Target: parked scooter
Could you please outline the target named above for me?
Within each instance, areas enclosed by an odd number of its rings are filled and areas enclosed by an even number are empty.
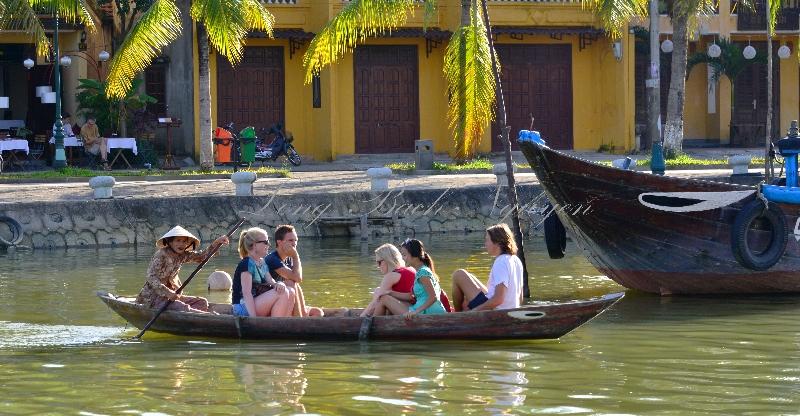
[[[283,155],[293,166],[299,166],[301,163],[301,157],[292,145],[293,137],[291,133],[284,133],[281,123],[277,123],[269,129],[262,129],[262,136],[257,143],[255,159],[262,161],[262,164],[267,161],[274,161]],[[271,135],[275,136],[271,143],[265,145],[266,138]]]

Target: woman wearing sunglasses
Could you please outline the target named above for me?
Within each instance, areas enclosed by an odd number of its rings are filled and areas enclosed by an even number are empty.
[[[405,294],[411,294],[414,283],[416,270],[411,267],[406,267],[405,262],[402,258],[399,250],[392,244],[383,244],[374,251],[375,256],[376,266],[383,277],[379,286],[374,291],[372,300],[365,310],[362,312],[361,316],[386,315],[386,309],[379,300],[379,296],[393,292]]]
[[[270,274],[264,259],[270,246],[266,231],[258,227],[254,227],[241,232],[239,240],[238,250],[242,259],[237,266],[233,279],[232,298],[233,314],[237,316],[263,316],[284,317],[291,316],[295,300],[295,291],[282,282],[276,282]]]

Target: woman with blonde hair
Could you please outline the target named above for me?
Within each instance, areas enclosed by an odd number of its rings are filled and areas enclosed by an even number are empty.
[[[401,245],[400,249],[403,260],[408,264],[416,269],[414,284],[411,293],[403,293],[392,291],[381,293],[379,298],[381,305],[394,315],[403,315],[408,319],[418,314],[435,314],[446,313],[447,311],[441,300],[442,291],[439,284],[439,279],[435,272],[433,258],[426,252],[422,242],[415,239],[407,239]]]
[[[467,310],[471,311],[519,308],[522,299],[523,275],[522,261],[516,256],[517,248],[513,234],[506,224],[497,224],[486,229],[484,243],[486,251],[495,258],[489,277],[487,285],[483,285],[474,275],[463,269],[456,270],[452,275],[453,281],[452,292],[455,311]]]
[[[411,293],[413,287],[416,270],[411,267],[406,267],[399,250],[394,245],[386,243],[374,250],[376,266],[382,274],[383,278],[380,284],[375,290],[373,294],[372,300],[365,310],[362,312],[361,316],[385,315],[386,311],[379,301],[380,295],[394,291],[398,293]]]
[[[288,287],[282,282],[276,282],[272,277],[264,260],[270,246],[267,232],[260,228],[254,227],[241,232],[238,247],[239,254],[242,259],[237,266],[233,279],[232,298],[233,314],[237,316],[263,316],[284,317],[291,316],[294,305],[295,297],[294,290]]]

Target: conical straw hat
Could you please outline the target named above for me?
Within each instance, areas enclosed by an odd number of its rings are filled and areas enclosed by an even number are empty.
[[[200,245],[200,240],[192,234],[182,227],[178,225],[171,229],[156,242],[156,247],[163,248],[167,246],[164,239],[170,237],[187,237],[193,240],[193,250],[197,250]]]

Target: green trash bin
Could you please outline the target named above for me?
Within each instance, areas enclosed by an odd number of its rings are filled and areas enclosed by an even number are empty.
[[[256,132],[254,127],[248,126],[241,131],[239,135],[240,147],[240,163],[251,164],[255,162],[255,150]]]

